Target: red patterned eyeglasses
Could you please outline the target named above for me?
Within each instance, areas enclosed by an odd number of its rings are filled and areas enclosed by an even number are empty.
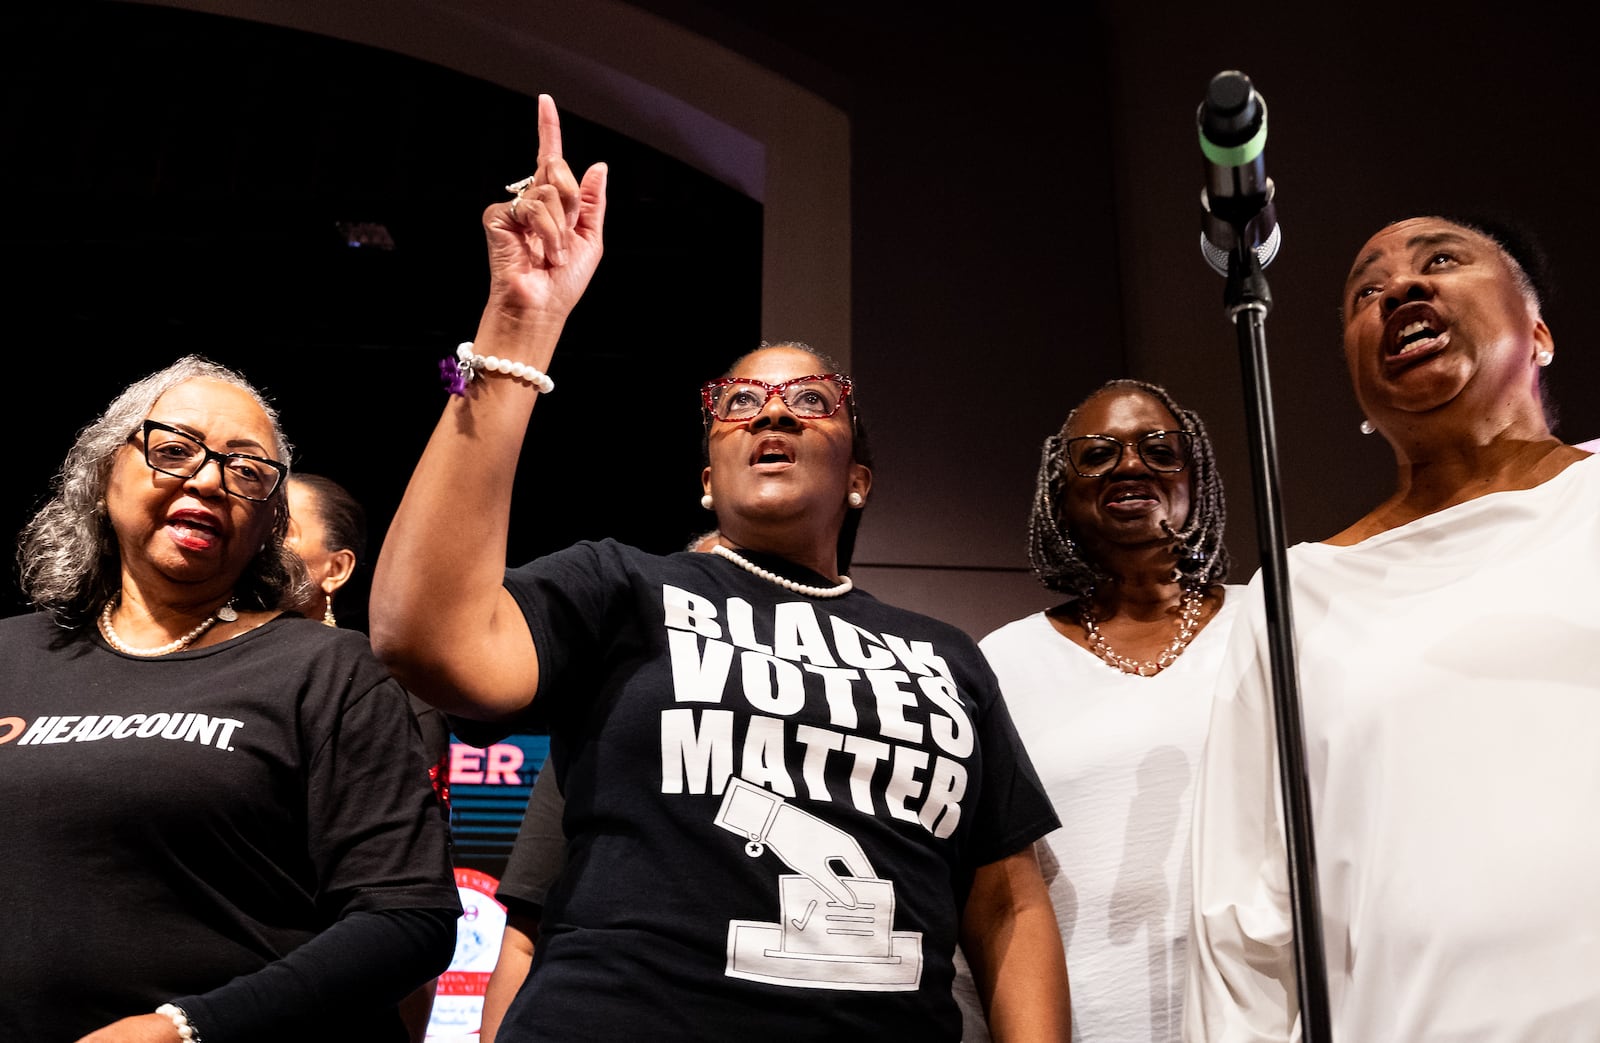
[[[716,420],[731,422],[747,420],[757,415],[776,394],[795,416],[810,419],[827,418],[838,411],[848,397],[852,386],[851,378],[842,374],[834,373],[799,377],[776,384],[769,384],[755,379],[732,377],[708,381],[702,388],[702,396],[705,407]]]

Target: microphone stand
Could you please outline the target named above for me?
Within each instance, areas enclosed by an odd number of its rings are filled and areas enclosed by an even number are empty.
[[[1229,258],[1225,295],[1226,314],[1235,323],[1244,379],[1247,418],[1254,438],[1250,457],[1268,630],[1280,780],[1284,803],[1284,823],[1294,927],[1293,933],[1303,1043],[1331,1043],[1330,1015],[1312,823],[1306,774],[1285,547],[1278,490],[1276,447],[1263,323],[1273,301],[1261,265],[1241,219]]]

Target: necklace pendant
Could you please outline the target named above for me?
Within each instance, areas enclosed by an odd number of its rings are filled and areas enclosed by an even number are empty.
[[[1156,663],[1150,662],[1145,662],[1139,667],[1137,672],[1139,676],[1145,677],[1149,677],[1153,676],[1159,672],[1160,668]]]
[[[230,600],[217,610],[215,614],[216,618],[223,622],[233,622],[237,620],[238,616]]]

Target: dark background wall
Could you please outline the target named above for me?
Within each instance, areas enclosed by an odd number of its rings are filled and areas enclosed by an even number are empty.
[[[887,426],[905,436],[886,453],[876,504],[900,524],[865,523],[860,559],[897,568],[860,572],[905,599],[950,607],[978,631],[1050,596],[1005,569],[1023,560],[1022,540],[1038,444],[1086,392],[1108,377],[1130,375],[1162,383],[1208,419],[1228,484],[1235,579],[1247,579],[1259,558],[1236,330],[1223,314],[1223,286],[1198,253],[1201,171],[1194,116],[1211,76],[1229,68],[1247,72],[1271,107],[1267,168],[1276,183],[1285,246],[1267,273],[1275,302],[1266,324],[1284,527],[1291,541],[1319,539],[1343,528],[1392,489],[1393,459],[1381,438],[1362,436],[1339,345],[1338,295],[1354,252],[1381,223],[1420,212],[1498,213],[1524,221],[1541,237],[1553,261],[1558,294],[1546,308],[1559,348],[1547,379],[1568,442],[1600,438],[1600,356],[1588,347],[1596,316],[1593,172],[1600,160],[1592,127],[1600,92],[1583,16],[1554,4],[1508,5],[1480,0],[1444,5],[1205,5],[1172,1],[983,5],[956,16],[947,6],[866,4],[793,7],[656,0],[645,5],[675,13],[840,98],[852,117],[856,368],[869,388],[893,387]],[[831,80],[795,56],[827,62]],[[962,563],[968,570],[916,566]]]
[[[685,30],[729,56],[692,71],[734,83],[744,63],[789,80],[848,118],[848,156],[814,156],[817,165],[848,163],[849,210],[784,229],[797,250],[812,237],[848,235],[848,350],[878,446],[879,476],[857,554],[856,579],[878,595],[950,618],[977,634],[1050,600],[1027,573],[1022,539],[1039,443],[1085,393],[1113,375],[1158,380],[1207,418],[1222,455],[1239,581],[1258,561],[1235,331],[1222,315],[1222,283],[1199,258],[1196,108],[1213,73],[1237,67],[1251,76],[1271,107],[1268,170],[1277,183],[1285,247],[1268,273],[1276,304],[1267,322],[1286,528],[1293,541],[1339,530],[1388,490],[1393,464],[1379,438],[1362,438],[1338,346],[1337,294],[1352,253],[1379,223],[1418,211],[1502,209],[1527,220],[1546,240],[1561,291],[1548,310],[1558,349],[1549,378],[1569,442],[1600,437],[1600,363],[1584,335],[1594,322],[1593,113],[1599,100],[1580,15],[1469,0],[1441,8],[1219,13],[1176,3],[969,6],[961,13],[906,3],[773,5],[675,0],[554,4],[446,0],[362,7],[373,34],[398,33],[418,18],[462,14],[529,38],[555,26],[570,47],[601,12],[644,12],[636,37],[590,41],[594,51],[670,65]],[[231,16],[220,0],[209,13],[117,2],[11,6],[3,16],[6,292],[15,422],[28,423],[35,450],[11,473],[0,522],[20,526],[75,430],[122,384],[190,349],[239,365],[278,396],[303,466],[349,483],[372,509],[376,542],[441,403],[433,362],[471,334],[483,287],[478,213],[532,159],[532,99],[486,73],[499,57],[492,34],[436,63],[292,27],[328,5],[280,4],[282,26]],[[578,115],[604,99],[566,93],[568,151],[580,164],[604,157],[614,173],[606,260],[558,358],[558,390],[541,404],[518,498],[518,559],[584,536],[614,535],[666,550],[700,527],[694,386],[759,337],[809,337],[807,329],[769,328],[759,298],[776,244],[759,203],[680,158]],[[394,251],[349,248],[337,233],[340,222],[378,222],[393,234]]]
[[[0,197],[15,201],[0,233],[7,257],[14,418],[29,433],[3,497],[5,530],[14,534],[38,504],[73,435],[128,383],[192,351],[239,369],[275,401],[295,449],[295,468],[325,474],[349,488],[370,512],[372,559],[444,399],[437,363],[473,334],[487,282],[479,211],[505,197],[506,172],[532,168],[535,100],[449,69],[323,36],[189,11],[108,2],[11,13],[5,134],[11,161],[0,168]],[[575,116],[562,129],[575,155],[607,156],[614,167],[606,261],[568,331],[580,350],[563,353],[559,391],[542,402],[519,473],[519,525],[510,554],[518,561],[580,539],[611,536],[662,551],[678,550],[709,518],[699,509],[697,388],[754,337],[759,311],[760,205],[674,159]],[[345,625],[363,626],[371,561],[339,601]],[[703,230],[686,241],[674,231],[687,223]],[[475,539],[470,517],[455,538]]]

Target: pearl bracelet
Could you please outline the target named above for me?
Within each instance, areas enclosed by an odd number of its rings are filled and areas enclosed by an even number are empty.
[[[201,1043],[201,1038],[190,1022],[187,1013],[181,1008],[171,1003],[165,1003],[156,1008],[155,1013],[165,1016],[174,1024],[181,1038],[189,1043]]]
[[[534,366],[494,356],[485,356],[474,353],[472,342],[463,342],[457,347],[455,364],[457,379],[450,382],[450,390],[455,394],[463,393],[466,385],[478,376],[484,374],[494,374],[507,375],[536,387],[542,393],[547,394],[554,390],[554,382],[548,375]]]

